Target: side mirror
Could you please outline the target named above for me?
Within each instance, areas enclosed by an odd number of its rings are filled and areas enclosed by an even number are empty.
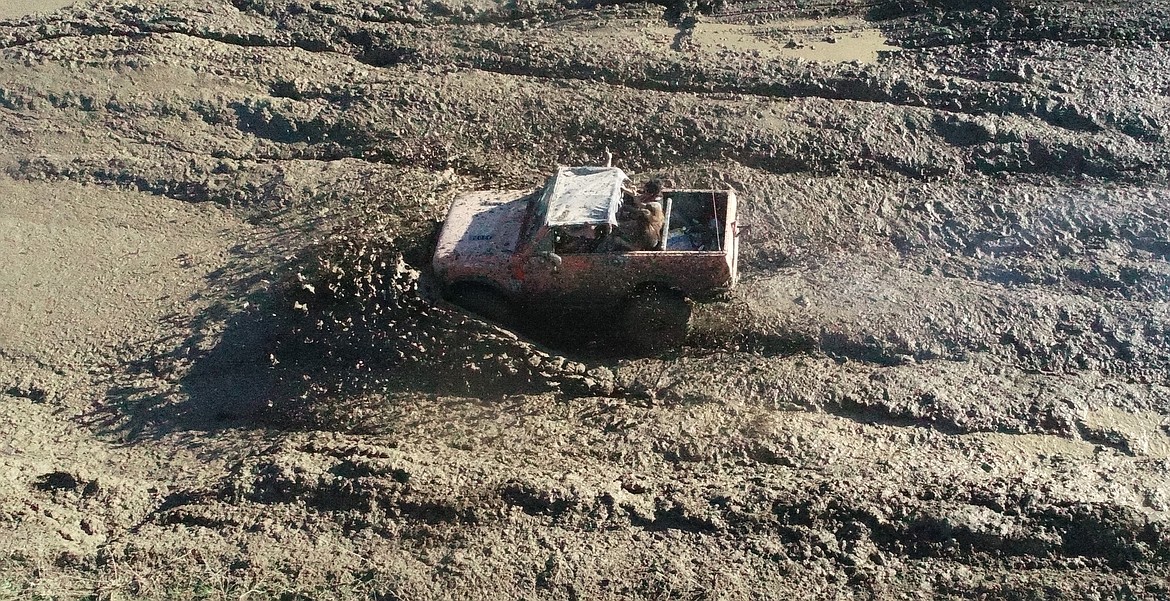
[[[560,256],[554,252],[548,251],[537,253],[535,256],[540,258],[546,261],[552,265],[552,272],[558,272],[562,264],[563,260]]]

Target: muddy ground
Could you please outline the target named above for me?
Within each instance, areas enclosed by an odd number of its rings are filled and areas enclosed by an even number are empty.
[[[613,2],[466,0],[391,3],[357,0],[91,0],[44,15],[3,14],[0,37],[0,598],[741,599],[854,598],[1170,599],[1170,2],[742,1],[668,5]],[[428,299],[426,246],[453,195],[469,189],[536,185],[558,164],[598,163],[606,149],[637,177],[668,176],[681,185],[734,185],[751,231],[743,246],[741,283],[730,303],[700,306],[686,347],[656,358],[514,335]]]

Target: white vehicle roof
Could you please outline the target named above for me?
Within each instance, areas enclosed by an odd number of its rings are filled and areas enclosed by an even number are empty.
[[[616,212],[622,201],[622,185],[628,178],[621,169],[614,167],[560,167],[550,179],[544,193],[548,199],[547,224],[551,226],[610,223],[616,225]]]

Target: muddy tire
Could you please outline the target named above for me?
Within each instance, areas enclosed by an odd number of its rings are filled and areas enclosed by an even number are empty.
[[[633,350],[639,353],[656,354],[681,347],[686,339],[691,311],[691,306],[688,300],[679,294],[663,290],[653,290],[636,294],[627,301],[623,316],[623,329]]]
[[[505,297],[498,291],[486,285],[470,284],[455,287],[450,294],[450,300],[461,307],[491,321],[504,325],[510,324],[514,315],[511,305]]]

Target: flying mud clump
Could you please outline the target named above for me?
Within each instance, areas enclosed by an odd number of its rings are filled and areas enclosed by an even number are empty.
[[[348,431],[378,429],[374,420],[380,405],[397,395],[424,393],[448,395],[487,396],[564,391],[573,394],[610,394],[613,390],[613,372],[547,353],[507,332],[432,299],[421,273],[407,262],[403,252],[405,245],[384,227],[343,224],[296,259],[288,277],[280,285],[281,310],[277,317],[286,324],[272,346],[271,361],[289,389],[271,404],[274,420],[291,427],[313,426]]]

